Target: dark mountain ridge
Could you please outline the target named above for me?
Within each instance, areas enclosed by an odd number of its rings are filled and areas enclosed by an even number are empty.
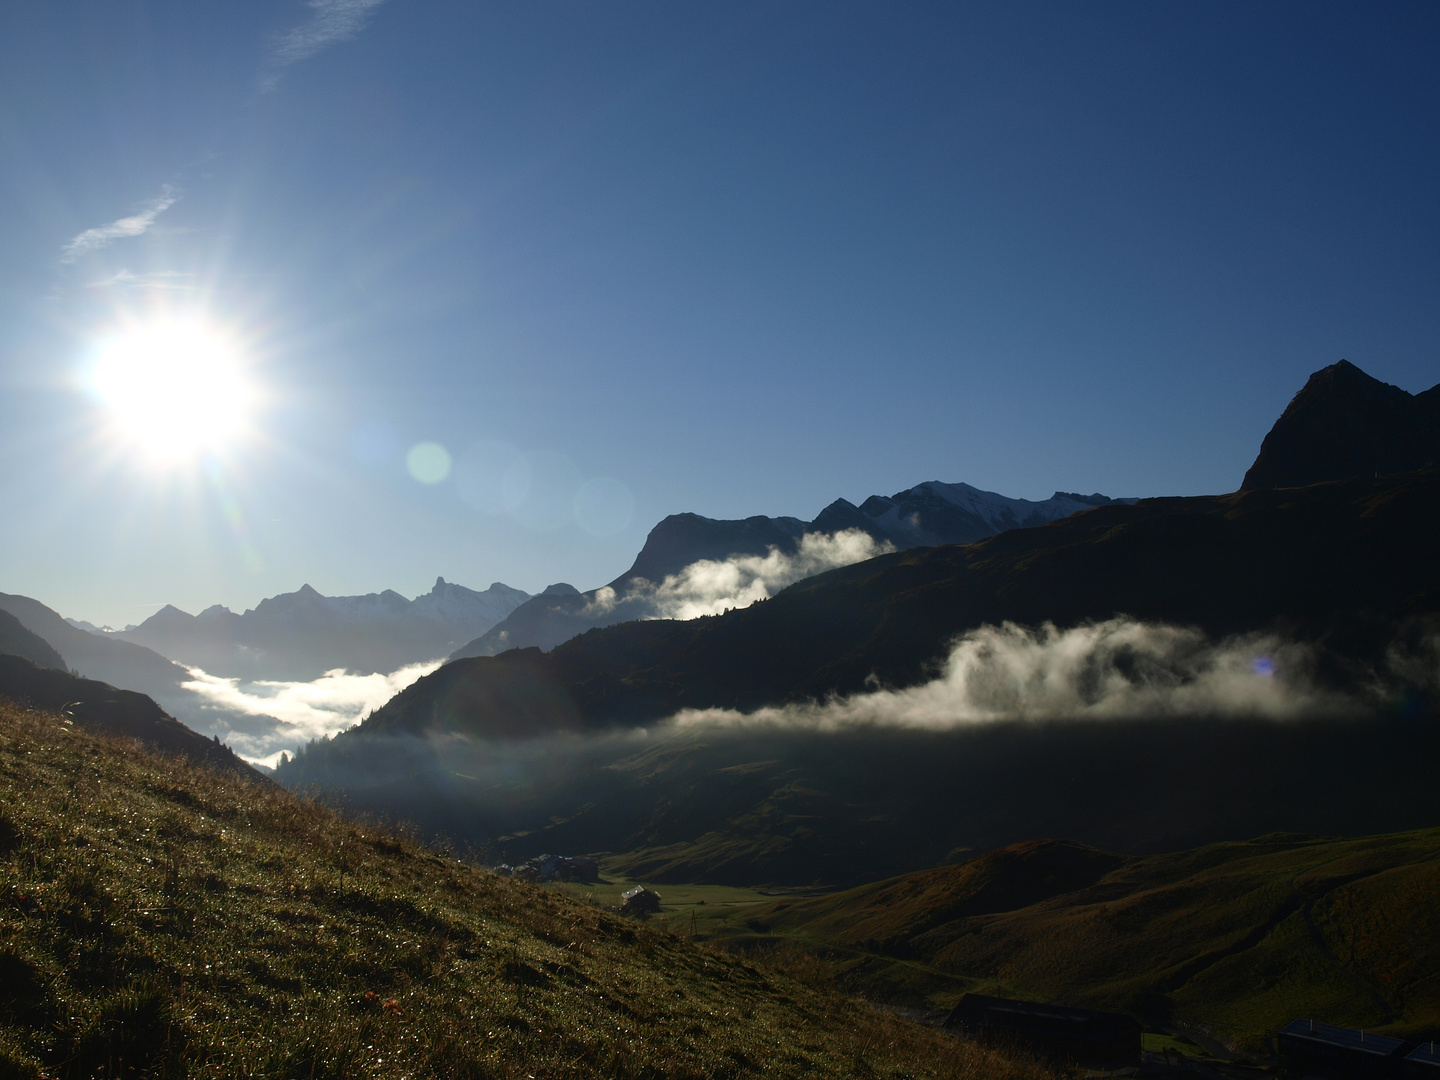
[[[182,697],[185,693],[179,685],[190,677],[185,669],[149,648],[105,634],[96,634],[76,628],[51,609],[29,597],[0,593],[0,608],[15,617],[27,630],[43,639],[85,677],[96,679],[159,699]]]
[[[1440,464],[1440,385],[1415,395],[1375,379],[1344,359],[1313,374],[1264,439],[1259,455],[1245,476],[1241,490],[1265,487],[1296,487],[1329,480],[1397,474]]]
[[[20,656],[44,668],[67,670],[67,666],[61,655],[42,638],[29,630],[13,615],[8,611],[0,609],[0,654]]]
[[[656,617],[657,613],[643,586],[657,584],[702,560],[720,561],[745,556],[764,556],[772,550],[793,556],[807,534],[833,534],[853,529],[868,536],[883,550],[971,542],[1013,528],[1036,526],[1099,505],[1134,502],[1059,491],[1043,502],[1015,499],[969,486],[931,481],[887,496],[871,496],[858,507],[842,498],[834,501],[810,522],[794,517],[755,516],[738,520],[716,520],[692,513],[668,515],[652,529],[629,570],[601,589],[563,595],[542,594],[521,605],[504,620],[451,655],[451,659],[495,655],[512,648],[535,647],[547,650],[589,629]]]

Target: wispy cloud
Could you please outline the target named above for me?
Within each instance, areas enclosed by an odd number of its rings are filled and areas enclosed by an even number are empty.
[[[624,601],[642,600],[653,608],[648,617],[686,620],[749,606],[802,579],[894,551],[890,542],[879,542],[861,530],[851,529],[830,534],[806,533],[793,553],[786,553],[773,545],[765,555],[736,555],[724,560],[698,560],[656,585],[642,579],[633,584]],[[585,613],[593,616],[603,614],[619,602],[609,586],[599,591]]]
[[[281,68],[305,59],[334,43],[351,40],[364,28],[373,10],[384,0],[309,0],[308,5],[314,13],[309,21],[292,29],[280,37],[271,55],[271,67]],[[279,77],[272,74],[263,84],[264,89],[273,90]]]
[[[150,201],[137,213],[117,220],[109,224],[89,229],[79,234],[66,244],[62,251],[61,262],[67,264],[75,262],[80,256],[107,245],[117,239],[139,236],[148,231],[159,216],[181,197],[180,189],[166,184],[160,196]]]
[[[197,287],[193,282],[195,275],[191,273],[178,271],[161,271],[138,273],[127,270],[121,270],[116,273],[89,283],[85,287],[93,289],[110,289],[114,288],[151,291],[192,291]]]

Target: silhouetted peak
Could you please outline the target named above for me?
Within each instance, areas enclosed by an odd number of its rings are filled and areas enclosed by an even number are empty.
[[[549,585],[545,588],[541,595],[579,595],[579,590],[572,585],[562,582]]]
[[[187,624],[193,621],[194,617],[173,605],[167,604],[139,625],[153,627],[169,624]]]
[[[1343,359],[1312,374],[1266,436],[1256,460],[1244,478],[1242,489],[1299,486],[1347,478],[1393,474],[1434,465],[1440,456],[1440,411],[1434,389],[1418,396],[1376,379]]]

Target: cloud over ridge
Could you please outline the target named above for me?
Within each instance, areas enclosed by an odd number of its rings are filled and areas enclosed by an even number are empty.
[[[765,555],[735,555],[723,560],[699,559],[656,584],[641,578],[633,583],[622,600],[636,600],[650,605],[649,618],[687,620],[748,606],[806,578],[895,551],[889,541],[877,541],[863,530],[849,529],[832,533],[805,533],[793,554],[772,545]],[[613,589],[602,588],[591,605],[598,610],[617,603]]]
[[[717,709],[683,711],[673,721],[678,727],[767,727],[835,731],[868,727],[937,730],[1002,721],[1138,719],[1179,716],[1242,717],[1288,720],[1359,713],[1365,704],[1356,697],[1320,687],[1313,678],[1313,650],[1268,634],[1244,635],[1213,643],[1199,630],[1119,617],[1062,630],[1048,623],[1035,630],[1009,623],[972,630],[954,641],[940,674],[927,684],[903,689],[882,688],[830,701],[766,708],[747,714]]]

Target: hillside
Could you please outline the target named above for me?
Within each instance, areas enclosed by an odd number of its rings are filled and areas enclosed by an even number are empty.
[[[150,697],[94,680],[81,678],[65,671],[41,667],[19,656],[0,655],[0,700],[43,711],[63,714],[66,722],[89,733],[137,740],[155,750],[184,757],[217,769],[235,772],[259,781],[261,775],[225,745],[202,736],[163,711]]]
[[[1433,901],[1440,887],[1440,828],[1340,841],[1281,834],[1144,858],[1124,857],[1057,840],[1019,844],[954,866],[913,874],[820,898],[781,901],[749,916],[741,932],[780,935],[830,953],[846,984],[882,996],[951,999],[967,988],[1130,1011],[1152,1024],[1209,1030],[1252,1051],[1260,1051],[1263,1036],[1298,1016],[1416,1038],[1440,1034],[1440,913]]]
[[[106,635],[94,634],[71,625],[57,613],[33,598],[0,592],[0,609],[12,615],[28,630],[49,644],[81,675],[151,696],[170,705],[193,697],[179,685],[189,677],[187,670],[150,649]]]
[[[369,826],[355,825],[274,786],[208,770],[68,728],[60,717],[0,706],[0,1075],[314,1078],[707,1077],[843,1075],[1040,1078],[1036,1071],[866,1007],[537,886],[502,879]]]

